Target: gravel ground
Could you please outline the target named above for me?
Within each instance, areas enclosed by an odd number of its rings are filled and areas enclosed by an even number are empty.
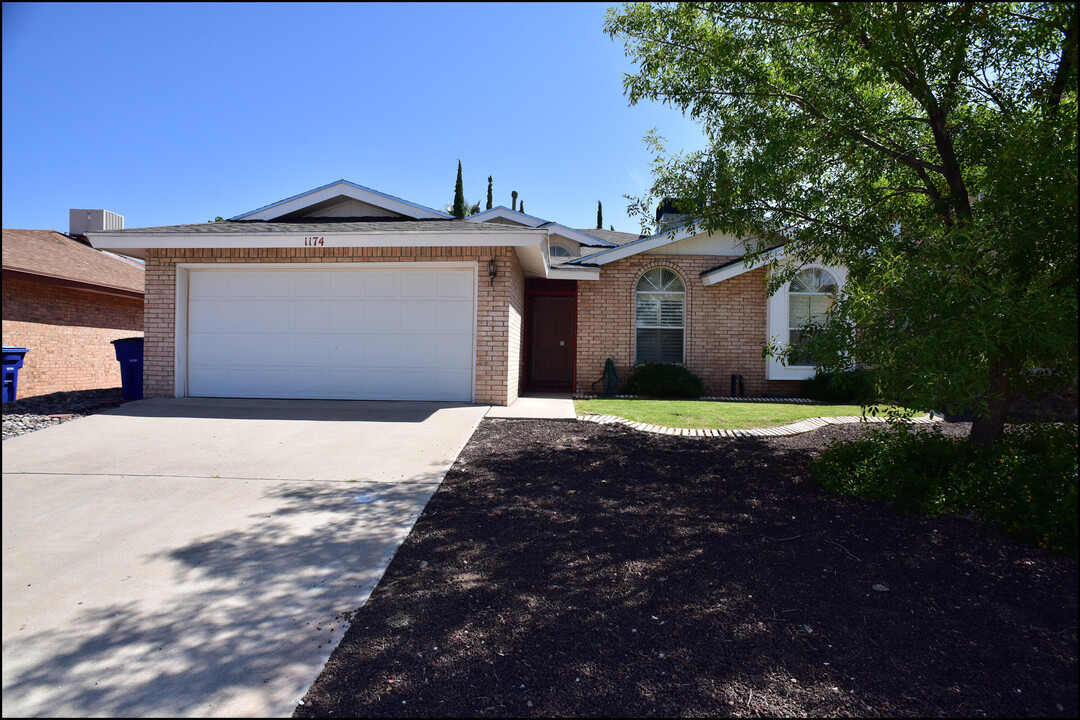
[[[831,438],[856,438],[865,427],[835,426],[793,437],[725,439],[655,436],[616,426],[546,421],[483,421],[395,556],[369,601],[352,615],[349,630],[294,714],[298,717],[640,717],[795,716],[799,717],[1077,716],[1077,564],[960,518],[904,516],[887,507],[825,494],[806,474],[807,461]],[[970,425],[950,422],[944,432],[966,436]]]
[[[122,388],[109,388],[80,391],[62,392],[22,399],[3,404],[2,438],[4,440],[116,407],[122,404]]]

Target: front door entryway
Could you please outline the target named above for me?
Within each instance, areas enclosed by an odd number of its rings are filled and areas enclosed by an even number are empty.
[[[576,349],[576,280],[557,280],[527,279],[526,284],[525,390],[554,391],[573,391]]]

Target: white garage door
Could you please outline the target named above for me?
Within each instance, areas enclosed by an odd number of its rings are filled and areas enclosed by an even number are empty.
[[[267,398],[435,400],[472,401],[474,353],[474,268],[381,268],[248,270],[231,267],[227,270],[194,270],[188,272],[187,394],[191,396]]]

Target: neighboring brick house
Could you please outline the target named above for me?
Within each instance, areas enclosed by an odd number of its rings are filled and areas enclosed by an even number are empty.
[[[117,387],[121,385],[120,370],[110,340],[143,334],[143,267],[139,262],[96,249],[82,241],[53,230],[3,229],[2,344],[29,348],[19,375],[18,398],[23,398],[56,392]]]
[[[804,321],[821,317],[846,274],[842,268],[811,267],[770,298],[765,291],[766,267],[744,268],[741,243],[735,238],[668,231],[652,237],[601,230],[579,230],[500,207],[463,219],[341,180],[221,222],[87,233],[94,246],[146,258],[145,396],[188,396],[442,400],[508,405],[523,391],[590,391],[610,356],[622,373],[639,361],[678,362],[702,377],[710,394],[727,394],[731,375],[741,375],[747,395],[798,394],[800,381],[812,376],[813,367],[787,367],[760,356],[767,338],[793,339]]]

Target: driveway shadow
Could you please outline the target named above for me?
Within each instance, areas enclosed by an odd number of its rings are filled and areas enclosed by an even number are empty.
[[[20,608],[34,604],[34,593],[42,593],[42,602],[60,602],[56,612],[70,619],[43,631],[31,620],[24,630],[7,633],[7,622],[20,622],[16,602],[5,590],[4,715],[106,715],[110,716],[213,715],[278,716],[289,713],[324,663],[350,615],[367,597],[435,485],[434,481],[398,483],[255,483],[249,511],[222,524],[229,529],[199,534],[185,544],[132,554],[130,563],[101,568],[112,576],[84,589],[70,589],[56,601],[53,572],[45,558],[26,581]],[[205,503],[186,506],[184,512],[209,512],[215,500],[211,491]],[[93,527],[72,534],[74,542],[94,542]],[[437,479],[439,467],[426,474]]]

